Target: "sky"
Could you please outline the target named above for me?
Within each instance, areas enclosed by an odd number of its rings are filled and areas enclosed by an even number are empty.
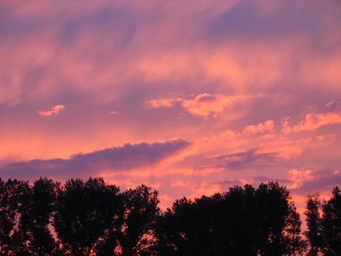
[[[94,1],[86,0],[64,1],[57,0],[5,1],[0,2],[0,177],[4,180],[11,178],[33,181],[43,176],[62,182],[72,178],[104,177],[105,181],[118,186],[123,190],[143,183],[159,191],[160,207],[170,206],[174,200],[184,196],[192,198],[227,191],[229,187],[251,184],[257,187],[261,182],[276,181],[289,189],[297,206],[303,208],[306,195],[318,192],[326,198],[331,195],[332,188],[341,184],[341,2],[336,0],[266,1],[192,1]]]

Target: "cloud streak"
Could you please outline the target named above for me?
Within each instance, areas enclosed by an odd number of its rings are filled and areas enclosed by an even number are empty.
[[[83,154],[82,153],[74,155],[69,159],[32,160],[27,162],[10,163],[0,168],[0,173],[2,177],[17,177],[34,179],[40,176],[46,176],[50,177],[56,176],[64,179],[74,177],[86,177],[90,175],[98,175],[103,171],[109,172],[126,171],[142,168],[152,168],[160,162],[168,157],[177,153],[190,145],[188,141],[181,139],[175,139],[167,142],[142,143],[136,144],[127,144],[122,147],[115,147],[89,153]]]
[[[65,108],[65,106],[63,105],[57,105],[53,107],[52,110],[48,111],[41,111],[37,112],[40,114],[38,115],[45,116],[50,116],[55,114],[59,114],[61,110],[64,110]]]
[[[321,193],[325,192],[326,193],[330,193],[330,189],[336,186],[339,186],[341,182],[341,172],[337,170],[334,171],[330,169],[322,169],[324,170],[317,171],[313,173],[308,173],[309,177],[305,182],[300,184],[300,186],[295,187],[292,189],[294,193],[304,194],[320,192]]]
[[[176,100],[172,99],[160,99],[158,100],[150,100],[150,103],[153,108],[167,107],[171,107],[176,103],[174,102],[181,101],[181,99]]]
[[[195,116],[202,116],[206,117],[212,113],[214,115],[218,113],[223,112],[225,107],[232,104],[242,97],[236,96],[238,97],[231,97],[220,95],[213,95],[208,93],[204,93],[197,96],[192,100],[185,100],[182,104],[185,109],[190,113]]]
[[[312,112],[314,113],[309,113],[306,115],[304,120],[299,123],[299,124],[294,126],[293,129],[295,132],[308,131],[313,131],[323,126],[341,123],[341,106],[340,108],[341,103],[338,101],[334,100],[325,105],[324,112],[320,113]]]
[[[278,154],[277,152],[265,153],[258,152],[257,149],[251,149],[244,152],[239,152],[231,154],[228,154],[216,157],[218,159],[222,159],[225,161],[225,165],[228,169],[235,170],[243,169],[247,167],[253,166],[257,163],[266,163],[276,161]]]
[[[218,114],[224,111],[226,107],[232,106],[239,103],[242,103],[249,99],[260,97],[260,95],[242,95],[228,96],[220,94],[201,93],[192,99],[183,99],[179,98],[175,99],[167,99],[151,100],[149,101],[152,107],[155,108],[165,107],[166,108],[173,107],[177,102],[181,103],[181,106],[189,113],[194,116],[199,117],[207,117],[210,115],[217,117]]]

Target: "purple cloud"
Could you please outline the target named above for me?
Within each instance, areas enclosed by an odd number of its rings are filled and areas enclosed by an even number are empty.
[[[164,159],[187,147],[191,144],[183,139],[175,139],[167,142],[142,143],[136,144],[126,144],[122,147],[115,147],[84,154],[81,153],[74,155],[69,159],[55,159],[41,160],[37,159],[26,162],[16,162],[8,164],[0,168],[0,176],[6,177],[34,179],[40,176],[56,177],[64,179],[75,177],[83,177],[87,178],[90,175],[99,175],[102,170],[117,171],[127,171],[138,168],[151,168]]]
[[[296,7],[296,3],[289,3],[284,1],[280,1],[266,4],[266,8],[264,5],[254,2],[246,2],[242,1],[216,18],[209,30],[210,37],[209,38],[217,40],[218,39],[238,37],[250,38],[254,38],[258,40],[260,35],[266,38],[278,38],[285,37],[291,34],[299,34],[303,31],[307,34],[312,34],[316,33],[316,30],[308,29],[312,26],[317,27],[322,17],[316,8],[312,5],[306,7],[309,11],[303,12]],[[270,11],[266,11],[267,8],[272,10]]]
[[[318,192],[328,191],[331,192],[333,187],[338,186],[340,186],[341,182],[341,172],[339,171],[333,171],[330,169],[324,169],[316,173],[316,178],[313,180],[305,182],[303,185],[296,189],[292,189],[293,193],[306,194]]]
[[[272,162],[276,160],[277,158],[278,153],[272,152],[274,153],[261,153],[257,152],[257,149],[251,149],[244,152],[240,152],[232,154],[227,154],[219,156],[215,159],[222,159],[226,160],[226,162],[224,166],[230,169],[236,170],[237,169],[242,169],[250,166],[260,161],[263,162]]]

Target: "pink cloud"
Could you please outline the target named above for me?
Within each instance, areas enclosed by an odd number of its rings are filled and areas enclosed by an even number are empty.
[[[52,110],[48,111],[41,111],[37,112],[40,114],[38,115],[45,116],[50,116],[56,114],[58,114],[61,110],[65,109],[65,106],[63,105],[57,105],[53,107]]]
[[[260,97],[262,95],[241,95],[229,96],[218,94],[203,93],[198,95],[193,99],[185,99],[177,98],[175,99],[167,98],[156,100],[150,100],[149,103],[151,104],[152,108],[156,108],[165,107],[165,108],[172,107],[177,103],[181,103],[182,107],[192,115],[202,117],[206,117],[212,114],[215,118],[219,113],[223,112],[226,107],[231,106],[239,102],[243,102],[247,99]],[[268,122],[266,125],[270,125]],[[266,129],[270,129],[267,126]]]
[[[288,119],[291,117],[285,117],[287,118],[283,118],[281,122],[282,128],[282,133],[285,135],[287,135],[291,133],[292,132],[292,128],[289,124]]]
[[[305,194],[318,192],[322,195],[328,195],[328,196],[321,196],[325,198],[328,197],[332,187],[339,186],[341,179],[341,173],[339,170],[327,169],[322,170],[316,171],[312,173],[308,170],[304,172],[298,173],[299,178],[297,179],[301,181],[298,186],[292,189],[294,193]]]
[[[304,120],[299,123],[299,124],[294,126],[293,129],[295,132],[308,131],[313,131],[321,127],[322,126],[334,124],[341,123],[341,113],[333,112],[329,112],[327,113],[309,113],[306,115]]]
[[[197,96],[192,100],[184,100],[182,104],[185,109],[193,115],[196,116],[201,116],[206,117],[211,114],[217,114],[224,111],[224,108],[235,103],[240,100],[246,97],[244,96],[228,96],[216,94],[215,94],[204,93]]]
[[[153,108],[166,107],[172,107],[176,101],[180,101],[181,99],[176,100],[172,99],[161,99],[159,100],[151,100],[149,101]]]
[[[246,134],[250,134],[263,133],[267,131],[269,132],[273,132],[274,130],[274,122],[273,120],[269,120],[262,123],[257,124],[259,125],[250,125],[245,128],[243,133]]]
[[[291,182],[293,183],[289,186],[287,187],[290,189],[295,189],[300,187],[306,182],[315,180],[316,178],[313,174],[312,176],[312,171],[308,169],[308,170],[302,171],[295,169],[293,169],[289,171],[289,180],[293,181]]]

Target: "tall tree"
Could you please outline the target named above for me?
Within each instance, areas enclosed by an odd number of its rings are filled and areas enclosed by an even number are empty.
[[[307,245],[306,241],[302,238],[301,233],[301,227],[302,221],[300,220],[300,216],[296,209],[296,208],[293,202],[289,202],[289,215],[286,220],[286,226],[284,232],[285,234],[284,239],[286,246],[286,251],[285,255],[289,255],[298,256],[303,255],[306,250],[307,246]]]
[[[313,194],[315,195],[310,195],[307,197],[306,204],[306,210],[304,213],[306,216],[307,229],[304,233],[307,239],[308,245],[308,256],[317,256],[320,250],[322,244],[321,238],[322,240],[321,233],[321,219],[319,211],[320,205],[320,201],[319,194]]]
[[[125,208],[124,219],[124,223],[121,234],[120,243],[123,255],[153,255],[152,247],[153,248],[155,228],[156,221],[160,213],[160,210],[158,206],[159,201],[157,197],[158,193],[157,191],[151,191],[151,188],[144,185],[140,185],[135,189],[128,189],[124,194]]]
[[[54,224],[58,236],[66,250],[68,250],[74,255],[89,255],[94,250],[96,250],[96,246],[103,243],[103,239],[107,238],[108,232],[112,229],[119,211],[121,202],[118,195],[119,189],[115,186],[106,184],[102,178],[90,179],[84,183],[84,181],[77,179],[71,179],[63,186],[58,196],[58,209],[55,216]],[[111,242],[115,243],[114,238]]]
[[[7,187],[0,177],[0,252],[3,254],[9,254],[10,240],[10,233],[13,229],[15,225],[15,208],[12,207],[12,202],[10,205],[10,195],[11,195],[8,190],[8,185]]]
[[[55,182],[51,179],[41,178],[35,181],[32,188],[31,205],[29,216],[30,229],[32,236],[31,242],[32,250],[36,252],[37,255],[50,255],[56,248],[56,243],[54,238],[52,234],[54,231],[52,227],[52,221],[51,221],[56,210],[57,192],[59,189],[60,184]]]
[[[321,220],[323,244],[322,249],[326,256],[332,256],[341,255],[341,192],[339,188],[335,187],[332,192],[332,198],[326,202],[322,205],[323,213],[322,220]]]
[[[246,185],[243,187],[237,186],[230,188],[228,192],[224,194],[223,206],[224,204],[222,228],[224,227],[222,236],[223,240],[219,247],[222,247],[225,243],[224,255],[254,255],[257,253],[256,248],[256,237],[258,237],[259,226],[258,228],[257,210],[255,190],[251,185]]]
[[[158,245],[161,250],[169,255],[253,255],[298,255],[304,250],[304,244],[300,234],[300,228],[301,222],[294,206],[290,199],[289,192],[277,183],[271,182],[267,184],[261,184],[258,189],[254,189],[251,185],[231,187],[228,192],[210,197],[203,196],[193,201],[185,198],[176,201],[170,209],[159,219]]]
[[[19,181],[15,179],[13,180],[9,179],[5,184],[0,180],[1,194],[1,211],[0,218],[1,225],[1,249],[0,249],[3,254],[12,255],[30,255],[29,240],[30,240],[29,223],[28,224],[31,192],[31,188],[26,181]]]
[[[270,182],[266,184],[262,183],[256,191],[257,211],[257,217],[259,224],[259,231],[257,245],[260,254],[266,256],[277,255],[281,255],[285,254],[286,245],[284,242],[284,231],[286,224],[286,220],[289,215],[289,192],[284,187],[280,187],[278,183]]]
[[[158,239],[157,250],[164,253],[166,255],[201,255],[201,253],[207,253],[207,250],[201,251],[203,244],[199,245],[197,240],[198,236],[201,236],[204,231],[202,227],[202,222],[198,222],[198,216],[199,214],[196,208],[196,203],[185,197],[184,198],[177,200],[173,203],[172,207],[168,209],[158,221],[157,230],[157,237]]]

